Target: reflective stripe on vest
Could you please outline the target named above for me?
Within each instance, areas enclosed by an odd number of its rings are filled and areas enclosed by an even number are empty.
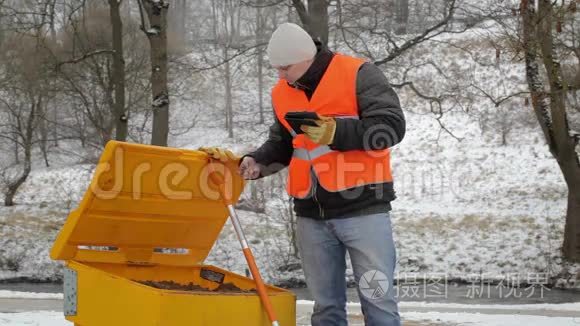
[[[337,54],[333,58],[310,100],[306,96],[304,92],[291,86],[284,80],[280,80],[272,92],[272,102],[277,118],[291,134],[293,138],[292,142],[294,149],[293,155],[288,168],[287,190],[290,195],[297,198],[309,197],[314,190],[312,178],[316,178],[320,186],[331,192],[336,192],[367,184],[374,184],[392,181],[390,166],[390,153],[389,149],[366,151],[362,150],[340,151],[332,150],[328,145],[320,145],[313,142],[304,134],[296,134],[289,124],[283,119],[286,113],[303,111],[314,112],[320,115],[332,117],[336,119],[358,119],[358,104],[356,96],[356,79],[359,68],[365,62],[359,59]]]
[[[312,150],[308,151],[308,150],[302,148],[298,148],[294,149],[293,157],[306,160],[313,160],[325,154],[329,153],[333,151],[328,145],[322,145]],[[357,116],[336,116],[335,119],[354,119],[358,120],[360,118]],[[294,138],[298,135],[292,130],[289,131]]]
[[[318,147],[313,150],[309,151],[305,149],[301,148],[298,148],[294,149],[293,157],[297,158],[311,161],[323,155],[333,152],[333,151],[328,145],[324,145]]]

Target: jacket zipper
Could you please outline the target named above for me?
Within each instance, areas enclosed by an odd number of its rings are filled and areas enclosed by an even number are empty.
[[[321,218],[324,218],[324,212],[321,204],[318,199],[316,195],[317,191],[318,184],[318,180],[314,171],[312,167],[312,169],[311,172],[314,178],[313,178],[312,182],[314,183],[313,194],[313,198],[316,203],[317,203],[319,210],[319,214]]]

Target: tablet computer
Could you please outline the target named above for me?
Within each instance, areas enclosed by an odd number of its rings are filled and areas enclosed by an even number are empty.
[[[315,120],[317,120],[318,116],[315,112],[303,111],[292,111],[294,112],[289,112],[285,114],[285,119],[294,131],[298,134],[304,133],[300,128],[301,125],[317,126]]]

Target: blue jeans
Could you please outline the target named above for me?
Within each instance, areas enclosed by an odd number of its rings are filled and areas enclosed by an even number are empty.
[[[321,220],[299,217],[297,221],[297,232],[298,244],[307,285],[315,303],[311,321],[312,326],[347,326],[346,301],[346,282],[345,278],[347,249],[351,260],[365,322],[367,326],[401,326],[397,303],[394,295],[393,278],[396,261],[396,257],[389,212],[342,219]]]

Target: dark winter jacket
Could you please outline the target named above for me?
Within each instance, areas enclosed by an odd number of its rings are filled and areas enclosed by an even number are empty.
[[[361,66],[357,75],[356,91],[358,103],[360,120],[352,119],[336,119],[337,126],[334,140],[330,147],[337,151],[358,150],[375,150],[389,148],[400,142],[405,135],[405,120],[398,97],[379,68],[371,63],[366,63]],[[392,183],[367,185],[338,192],[328,192],[316,182],[314,196],[303,199],[294,198],[294,209],[297,216],[325,219],[351,217],[389,211],[391,208],[390,203],[395,197]],[[268,140],[255,151],[246,155],[253,157],[262,167],[261,177],[277,172],[288,165],[293,154],[292,137],[286,128],[277,119],[270,128]],[[310,99],[333,57],[333,53],[318,44],[319,50],[312,65],[304,75],[291,86],[303,90]],[[363,136],[374,141],[364,143]]]

